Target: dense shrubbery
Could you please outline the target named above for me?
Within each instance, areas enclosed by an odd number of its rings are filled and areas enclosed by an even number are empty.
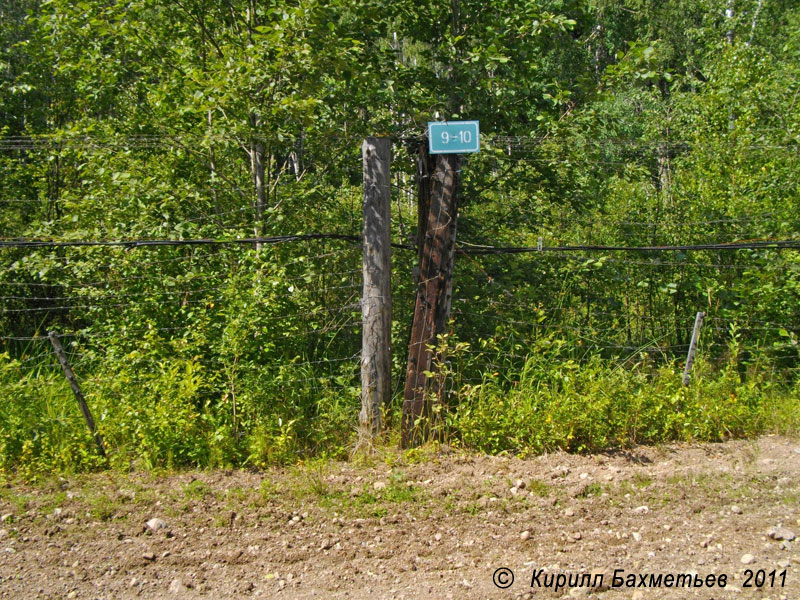
[[[360,235],[361,141],[365,135],[393,135],[393,238],[405,247],[415,243],[414,161],[405,151],[431,118],[479,119],[483,135],[481,152],[464,161],[457,240],[464,245],[508,246],[644,246],[800,238],[798,79],[800,75],[800,8],[792,1],[737,0],[733,19],[724,17],[723,3],[641,0],[616,3],[556,0],[429,2],[211,2],[22,0],[0,9],[0,238],[47,240],[218,239],[323,232]],[[0,248],[0,469],[29,473],[102,467],[43,333],[59,330],[116,467],[263,465],[314,455],[345,456],[352,447],[358,403],[360,249],[339,239],[262,247],[237,243],[216,246]],[[447,337],[448,396],[437,411],[439,433],[454,443],[487,451],[535,452],[558,447],[579,451],[674,439],[713,439],[798,428],[800,253],[760,248],[732,251],[544,252],[520,255],[456,256],[452,330]],[[414,249],[396,249],[393,258],[393,381],[403,378],[414,292]],[[685,390],[678,379],[696,311],[708,313],[692,384]]]

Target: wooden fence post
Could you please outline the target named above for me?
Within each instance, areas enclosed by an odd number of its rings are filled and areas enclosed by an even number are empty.
[[[444,331],[449,314],[454,248],[456,229],[458,190],[460,186],[461,154],[438,154],[436,158],[434,171],[430,180],[431,186],[423,246],[420,258],[419,281],[410,341],[403,404],[401,444],[404,448],[418,444],[428,438],[431,413],[427,396],[429,384],[426,372],[432,372],[434,354],[429,347],[436,344],[436,336]]]
[[[682,381],[684,386],[688,386],[690,379],[690,372],[694,361],[698,339],[705,315],[705,312],[697,312],[696,318],[691,339]]]
[[[69,383],[76,398],[89,430],[93,437],[97,446],[99,454],[104,458],[106,457],[103,441],[100,435],[96,430],[95,423],[91,414],[88,406],[67,359],[62,346],[55,331],[50,331],[48,335],[65,376]]]
[[[390,202],[390,171],[391,143],[389,139],[369,137],[362,143],[364,193],[363,200],[363,266],[361,378],[362,386],[361,409],[359,417],[359,445],[363,448],[369,448],[371,442],[380,432],[382,424],[382,410],[389,404],[391,397],[391,285]]]

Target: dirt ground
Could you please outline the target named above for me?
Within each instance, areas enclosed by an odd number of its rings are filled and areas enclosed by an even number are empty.
[[[560,454],[526,458],[473,456],[445,448],[385,456],[371,464],[319,463],[263,472],[108,473],[53,479],[32,485],[6,483],[0,490],[0,598],[439,598],[443,599],[584,597],[591,598],[718,598],[800,599],[800,541],[785,540],[800,532],[800,441],[770,436],[751,441],[636,448],[630,451],[588,456]],[[615,569],[623,570],[622,581],[639,584],[653,575],[727,576],[727,587],[664,587],[613,586]],[[591,588],[580,574],[604,573],[602,588]],[[558,574],[577,585],[554,590]]]

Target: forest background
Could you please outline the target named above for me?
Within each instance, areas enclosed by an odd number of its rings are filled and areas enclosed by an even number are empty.
[[[359,402],[361,248],[346,239],[303,239],[281,243],[32,247],[23,241],[218,240],[324,233],[361,236],[361,140],[369,135],[393,138],[392,212],[393,257],[393,413],[399,411],[415,291],[416,191],[414,146],[429,120],[480,120],[483,148],[463,162],[451,330],[440,339],[447,390],[434,405],[436,439],[487,452],[585,451],[678,439],[714,440],[768,431],[796,432],[799,422],[800,225],[797,174],[800,163],[800,7],[791,0],[643,0],[391,1],[3,0],[0,4],[0,330],[0,470],[28,475],[104,467],[45,335],[58,330],[108,450],[110,464],[117,467],[253,466],[346,455],[354,448]],[[707,313],[690,386],[681,386],[682,366],[697,311]],[[540,241],[554,252],[467,254],[473,247],[536,247]],[[585,247],[648,247],[665,245],[691,248],[623,251]]]

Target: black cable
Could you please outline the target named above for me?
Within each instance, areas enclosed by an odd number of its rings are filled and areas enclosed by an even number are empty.
[[[283,243],[300,241],[334,239],[360,244],[362,240],[360,236],[331,233],[311,233],[280,236],[238,238],[232,239],[213,239],[209,238],[191,239],[151,239],[129,240],[76,240],[72,241],[56,240],[0,240],[0,248],[43,248],[66,247],[121,247],[129,249],[141,247],[165,246],[202,245],[253,244],[258,243],[272,245]],[[415,246],[392,242],[391,246],[395,248],[414,250]]]
[[[788,239],[786,240],[771,240],[747,242],[714,243],[706,244],[649,246],[615,246],[591,245],[524,247],[466,246],[461,245],[457,248],[461,253],[482,255],[489,254],[515,254],[545,252],[590,251],[624,251],[647,252],[672,251],[715,250],[771,249],[800,249],[800,239]]]
[[[56,240],[0,240],[0,248],[92,247],[105,246],[130,248],[157,246],[250,244],[260,243],[271,245],[290,242],[326,239],[335,239],[361,244],[360,236],[331,233],[312,233],[280,236],[221,239],[202,238],[198,239],[93,240],[60,241]],[[544,252],[590,251],[636,251],[643,252],[711,250],[776,249],[800,249],[800,239],[786,239],[782,240],[771,240],[679,245],[629,246],[583,245],[528,247],[510,247],[467,245],[462,242],[458,248],[460,253],[481,255],[490,254],[514,254]],[[391,247],[416,251],[414,244],[391,243]]]
[[[155,246],[210,245],[237,244],[253,244],[258,243],[271,245],[288,242],[324,239],[336,239],[358,243],[362,238],[352,235],[329,233],[312,233],[280,236],[258,237],[227,239],[212,239],[208,238],[192,239],[151,239],[129,240],[78,240],[70,241],[48,240],[0,240],[0,248],[7,247],[19,248],[62,247],[89,247],[104,246],[132,248]]]

